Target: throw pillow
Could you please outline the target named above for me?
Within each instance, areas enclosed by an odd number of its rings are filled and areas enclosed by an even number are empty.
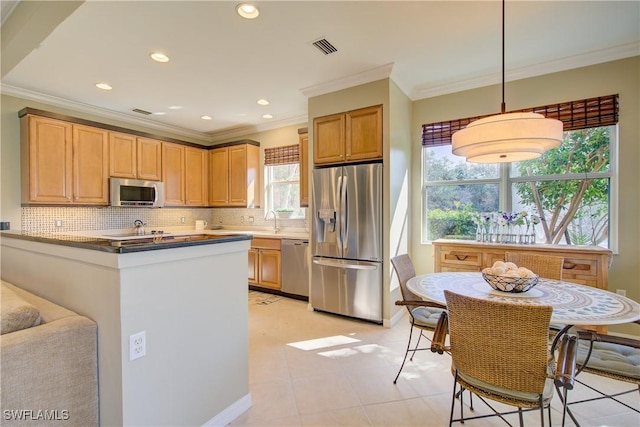
[[[38,309],[33,305],[26,301],[2,283],[0,298],[0,317],[1,321],[0,334],[9,333],[39,325],[42,320]]]

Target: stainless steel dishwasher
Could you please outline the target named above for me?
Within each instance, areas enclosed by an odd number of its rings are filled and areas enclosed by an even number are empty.
[[[308,297],[309,293],[309,241],[300,239],[281,239],[282,265],[282,279],[281,290],[286,293]]]

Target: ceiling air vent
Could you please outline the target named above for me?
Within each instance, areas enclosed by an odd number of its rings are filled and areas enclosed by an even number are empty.
[[[135,108],[131,111],[141,114],[145,115],[149,115],[153,114],[151,112],[136,108]]]
[[[337,48],[334,46],[327,40],[323,38],[312,43],[314,46],[326,55],[328,55],[332,53],[337,52]]]

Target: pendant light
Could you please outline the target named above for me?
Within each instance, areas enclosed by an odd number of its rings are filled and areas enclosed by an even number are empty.
[[[542,114],[534,113],[505,113],[505,52],[505,0],[502,0],[502,93],[501,114],[491,116],[474,121],[452,135],[452,154],[465,157],[468,162],[481,163],[499,163],[521,161],[539,157],[545,151],[559,146],[562,141],[563,131],[563,123],[558,120],[545,118]]]

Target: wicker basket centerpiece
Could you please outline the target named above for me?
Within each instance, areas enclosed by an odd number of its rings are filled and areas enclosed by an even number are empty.
[[[523,267],[518,267],[514,264],[509,262],[505,263],[501,261],[496,261],[492,267],[483,269],[482,274],[483,278],[493,289],[504,292],[519,293],[528,291],[538,283],[539,277],[529,270]]]

